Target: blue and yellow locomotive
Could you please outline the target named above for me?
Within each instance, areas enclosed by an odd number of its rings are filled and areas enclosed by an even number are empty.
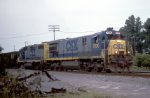
[[[131,52],[128,43],[125,39],[126,39],[122,32],[116,31],[111,28],[107,29],[107,30],[90,35],[74,38],[61,39],[40,44],[39,45],[43,45],[43,46],[42,50],[38,50],[38,46],[37,44],[37,48],[33,49],[33,46],[27,46],[27,47],[26,51],[23,50],[24,48],[20,50],[20,57],[28,57],[28,59],[20,59],[20,61],[26,62],[30,61],[35,66],[35,62],[39,62],[37,63],[36,63],[38,66],[42,66],[45,68],[49,68],[52,70],[77,70],[77,69],[89,71],[96,71],[98,72],[103,71],[107,71],[107,72],[124,70],[126,66],[129,71],[129,66],[127,66],[131,64],[127,61],[130,61],[131,59],[129,55]],[[44,63],[43,65],[40,63]],[[38,57],[35,56],[37,55]],[[38,60],[36,59],[39,58]]]

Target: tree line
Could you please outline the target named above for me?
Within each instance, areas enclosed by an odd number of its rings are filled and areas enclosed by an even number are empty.
[[[1,45],[0,48],[0,53],[1,53],[3,49]]]
[[[141,53],[150,53],[150,18],[147,18],[147,19],[144,23],[142,22],[140,17],[136,17],[133,15],[132,15],[127,18],[129,19],[126,19],[125,24],[124,26],[120,28],[121,33],[122,32],[125,32],[125,36],[126,36],[128,41],[131,42],[134,54],[136,53],[134,52]]]
[[[150,68],[150,54],[149,56],[150,52],[150,18],[146,18],[148,19],[144,22],[142,22],[140,17],[136,17],[133,15],[132,15],[128,17],[129,18],[125,20],[125,25],[122,27],[120,29],[121,32],[126,32],[124,33],[127,39],[126,40],[130,42],[133,50],[133,54],[135,55],[133,58],[133,65],[140,67],[145,67]]]

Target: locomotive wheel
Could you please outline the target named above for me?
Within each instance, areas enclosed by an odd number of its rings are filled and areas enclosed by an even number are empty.
[[[94,72],[102,72],[102,68],[98,67],[94,67]]]
[[[54,69],[54,67],[50,67],[50,70],[53,71]]]
[[[32,64],[32,68],[35,70],[38,70],[39,69],[39,65],[34,64],[33,66]]]
[[[47,65],[47,67],[50,71],[51,69],[51,65]]]
[[[64,69],[67,73],[68,69],[67,68]]]
[[[86,67],[86,71],[91,72],[92,71],[92,67],[88,67],[87,69]]]
[[[59,67],[59,71],[63,71],[65,69],[62,67],[63,66]]]
[[[108,73],[109,73],[113,72],[109,69],[106,69],[104,70]]]
[[[59,71],[59,67],[57,65],[54,69],[55,71]]]

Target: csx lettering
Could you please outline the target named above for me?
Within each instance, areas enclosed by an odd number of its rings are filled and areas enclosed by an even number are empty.
[[[66,47],[67,51],[73,51],[78,50],[77,45],[77,40],[71,40],[66,43]]]
[[[93,44],[93,48],[99,48],[99,44]]]
[[[124,45],[122,44],[114,44],[113,47],[115,49],[124,49]]]

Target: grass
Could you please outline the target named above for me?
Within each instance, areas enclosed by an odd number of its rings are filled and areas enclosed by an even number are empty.
[[[114,98],[108,95],[99,94],[94,92],[89,92],[87,93],[73,93],[59,94],[52,95],[49,97],[46,98]]]
[[[132,66],[131,69],[133,71],[150,71],[150,69],[149,69],[145,67],[140,66],[142,67],[140,67],[136,66]]]
[[[32,96],[29,94],[24,93],[26,92],[22,93],[22,95],[17,97],[13,94],[11,96],[6,92],[0,96],[2,97],[0,98],[28,98],[26,97],[31,98],[115,98],[117,97],[113,97],[109,95],[105,94],[101,94],[94,92],[83,92],[75,93],[71,92],[63,93],[51,94],[47,96],[43,97],[45,96],[42,97],[41,95],[41,97],[37,95],[36,97],[36,95]]]
[[[121,97],[113,96],[109,94],[99,93],[94,91],[91,91],[87,92],[80,92],[76,93],[70,92],[58,94],[51,95],[48,97],[45,98],[127,98],[125,97]]]
[[[32,94],[30,92],[27,88],[24,87],[22,83],[24,82],[20,83],[15,80],[17,79],[10,77],[12,76],[4,75],[6,76],[1,76],[0,79],[1,84],[0,89],[0,98],[39,98],[38,95]]]

